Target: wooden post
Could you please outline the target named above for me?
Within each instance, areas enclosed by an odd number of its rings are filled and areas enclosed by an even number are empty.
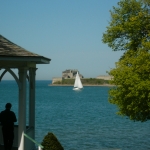
[[[24,150],[24,134],[26,131],[26,80],[27,72],[27,68],[21,68],[17,69],[19,70],[19,80],[21,85],[19,91],[19,109],[18,124],[19,122],[18,131],[18,150]]]
[[[33,133],[32,138],[35,139],[35,82],[36,68],[30,68],[29,71],[29,127],[33,127],[33,131],[34,129]]]

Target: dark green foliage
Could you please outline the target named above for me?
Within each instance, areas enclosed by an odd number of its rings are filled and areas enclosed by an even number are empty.
[[[110,75],[114,77],[111,82],[113,85],[117,85],[116,87],[111,89],[109,92],[109,102],[117,105],[119,109],[118,114],[124,116],[128,116],[131,120],[144,122],[145,121],[150,120],[150,69],[150,53],[142,49],[137,52],[133,51],[125,55],[124,59],[116,63],[116,68],[112,69],[109,73]]]
[[[81,79],[82,84],[85,85],[89,84],[90,85],[96,85],[109,84],[109,81],[107,80],[99,79],[91,78],[87,79],[83,78],[85,79]],[[60,81],[53,83],[56,84],[69,85],[73,85],[75,81],[75,79],[63,79],[61,83]]]
[[[53,84],[62,84],[62,82],[60,81],[58,81]]]
[[[72,84],[73,85],[75,81],[75,79],[63,79],[62,82],[62,84]]]
[[[115,51],[121,50],[125,50],[124,54],[116,64],[116,68],[110,70],[109,74],[114,77],[111,83],[117,86],[109,91],[109,102],[117,105],[119,110],[117,114],[124,116],[128,116],[131,120],[144,122],[145,121],[150,120],[150,70],[150,12],[150,0],[119,0],[117,7],[115,7],[110,11],[111,19],[103,36],[102,40],[105,44],[106,42],[110,48]]]
[[[43,150],[64,150],[64,148],[63,148],[58,140],[54,134],[49,132],[44,138],[42,143],[40,144],[44,147]]]
[[[91,78],[89,79],[81,79],[82,83],[86,85],[86,84],[97,85],[108,84],[110,82],[107,80],[99,79]]]
[[[137,51],[138,49],[143,47],[143,41],[148,42],[150,41],[150,37],[149,33],[150,29],[150,16],[148,8],[149,0],[145,0],[145,3],[140,0],[120,0],[117,7],[112,7],[114,8],[110,11],[111,17],[111,19],[109,23],[109,26],[107,26],[107,29],[103,35],[102,41],[105,43],[107,43],[110,48],[115,51],[122,50],[132,50]],[[147,7],[145,6],[147,3]]]

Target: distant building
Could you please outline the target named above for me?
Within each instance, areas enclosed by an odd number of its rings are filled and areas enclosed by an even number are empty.
[[[74,79],[76,77],[77,71],[78,73],[80,77],[80,78],[84,78],[83,75],[80,74],[78,70],[75,70],[69,69],[62,72],[62,79]]]
[[[96,79],[100,79],[109,80],[113,79],[113,77],[108,75],[99,75],[101,76],[97,76]]]

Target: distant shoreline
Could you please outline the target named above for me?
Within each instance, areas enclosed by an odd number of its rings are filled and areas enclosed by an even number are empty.
[[[99,86],[108,87],[112,87],[116,85],[106,84],[97,85],[87,84],[83,85],[85,84],[82,85],[85,86]],[[73,85],[69,84],[48,84],[48,86],[72,86],[73,88]]]

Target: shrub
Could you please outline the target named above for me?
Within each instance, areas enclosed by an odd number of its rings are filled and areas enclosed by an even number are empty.
[[[63,148],[58,140],[54,134],[49,132],[44,138],[41,144],[44,148],[42,149],[45,150],[64,150],[64,148]]]

